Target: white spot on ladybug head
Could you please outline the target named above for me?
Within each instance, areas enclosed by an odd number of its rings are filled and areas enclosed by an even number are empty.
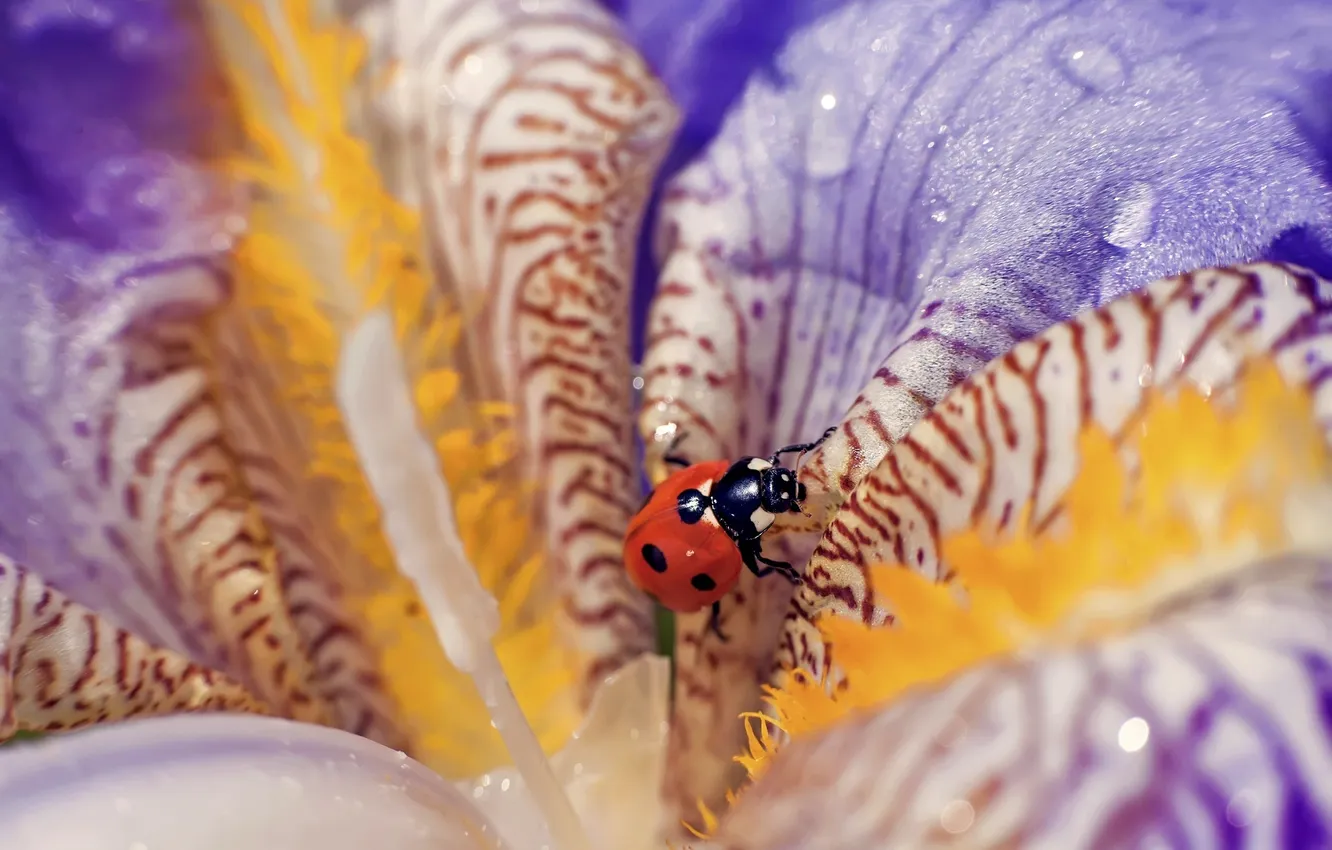
[[[789,491],[782,490],[779,494],[782,499],[789,499],[790,495]]]
[[[772,464],[766,460],[759,458],[752,458],[747,465],[748,469],[755,471],[761,471],[767,469],[772,468]]]

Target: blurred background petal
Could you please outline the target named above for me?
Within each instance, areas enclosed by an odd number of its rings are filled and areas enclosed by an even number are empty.
[[[118,724],[69,737],[52,738],[8,750],[0,764],[0,821],[5,824],[7,847],[16,850],[74,847],[96,850],[166,847],[188,850],[277,845],[298,850],[353,850],[373,846],[402,850],[500,850],[496,828],[453,787],[401,753],[345,732],[270,718],[236,717],[178,717]]]
[[[249,498],[228,444],[199,345],[198,321],[229,295],[224,255],[240,225],[233,195],[201,165],[233,141],[205,35],[195,14],[173,2],[17,3],[6,4],[0,26],[0,259],[7,275],[0,293],[0,327],[7,338],[0,375],[0,477],[7,483],[0,505],[0,549],[110,623],[199,664],[229,672],[273,711],[317,722],[331,717],[311,691],[312,672],[301,637],[283,604],[275,551]]]

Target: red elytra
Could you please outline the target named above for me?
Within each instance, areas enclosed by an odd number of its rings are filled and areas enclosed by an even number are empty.
[[[716,460],[692,465],[668,451],[665,462],[681,468],[659,485],[628,525],[623,558],[633,584],[658,599],[665,607],[680,613],[691,613],[712,606],[711,628],[725,641],[719,627],[720,601],[737,583],[742,568],[747,568],[760,578],[777,571],[796,585],[802,580],[791,564],[763,557],[760,539],[782,512],[801,512],[806,493],[794,470],[778,465],[781,454],[806,452],[821,444],[836,428],[830,428],[815,442],[786,446],[768,458],[746,457],[734,462]]]
[[[737,546],[721,527],[712,511],[693,524],[682,521],[678,510],[681,496],[691,490],[709,494],[714,483],[732,466],[729,462],[720,460],[696,464],[676,471],[654,490],[646,503],[629,524],[624,551],[624,559],[630,578],[637,587],[653,596],[671,611],[690,613],[706,608],[729,592],[737,581],[744,564]]]

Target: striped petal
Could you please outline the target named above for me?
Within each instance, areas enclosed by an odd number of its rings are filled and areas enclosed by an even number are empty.
[[[607,13],[587,0],[544,0],[538,3],[487,3],[464,0],[404,1],[373,6],[362,20],[385,64],[392,62],[395,77],[381,101],[387,173],[397,176],[401,193],[421,207],[435,268],[469,310],[469,329],[477,335],[473,381],[497,383],[516,410],[521,457],[530,477],[546,483],[535,510],[577,647],[585,657],[582,694],[585,703],[604,676],[655,644],[648,601],[627,583],[620,559],[622,534],[639,494],[632,439],[628,312],[637,228],[651,179],[675,128],[676,112],[637,54],[620,40]]]
[[[1168,4],[1154,0],[1042,2],[865,2],[833,5],[773,52],[768,28],[809,13],[800,3],[783,15],[739,1],[689,4],[710,14],[681,38],[699,52],[694,61],[663,60],[668,80],[698,103],[691,76],[715,59],[725,77],[748,49],[754,71],[710,144],[665,187],[657,235],[662,275],[649,318],[640,427],[653,471],[668,437],[684,431],[683,451],[694,460],[765,452],[842,427],[805,465],[816,520],[825,521],[916,421],[960,381],[1022,340],[1168,273],[1259,259],[1297,261],[1332,274],[1332,207],[1327,190],[1329,123],[1323,96],[1329,67],[1320,46],[1332,28],[1324,3],[1289,3],[1279,18],[1262,2]],[[680,796],[720,794],[721,756],[742,744],[730,716],[754,705],[786,607],[787,588],[745,577],[723,621],[733,640],[721,648],[706,636],[706,615],[680,624],[681,695],[674,772]],[[792,536],[782,556],[802,561],[813,544]],[[783,661],[811,653],[788,631]],[[763,16],[755,36],[726,29],[751,16]],[[631,27],[654,17],[627,0]],[[814,582],[831,594],[837,582],[815,573]]]
[[[871,624],[884,623],[889,613],[876,606],[866,584],[869,564],[906,563],[928,576],[942,578],[948,569],[938,556],[940,537],[982,522],[1009,529],[1029,500],[1040,529],[1059,521],[1059,503],[1078,469],[1077,437],[1085,425],[1095,423],[1119,439],[1133,427],[1150,387],[1167,388],[1184,383],[1202,387],[1207,394],[1227,386],[1246,357],[1270,352],[1287,380],[1310,387],[1320,422],[1332,430],[1332,284],[1296,266],[1261,264],[1206,270],[1168,278],[1060,325],[1017,347],[964,382],[926,416],[858,486],[829,527],[809,563],[806,583],[794,603],[778,653],[781,664],[823,674],[825,648],[810,617],[822,609]]]
[[[715,846],[729,850],[787,850],[814,845],[829,850],[871,847],[936,848],[1102,848],[1173,845],[1194,848],[1323,846],[1332,836],[1332,752],[1326,711],[1332,663],[1332,562],[1323,557],[1289,556],[1254,565],[1225,581],[1170,600],[1130,634],[1078,648],[1055,649],[978,667],[936,688],[914,691],[884,708],[859,715],[822,734],[788,743],[723,824]]]
[[[210,52],[197,20],[165,3],[108,4],[103,16],[75,17],[35,4],[6,18],[4,62],[22,62],[21,89],[5,86],[4,117],[13,149],[0,168],[0,263],[9,279],[0,292],[0,324],[7,339],[0,385],[0,475],[6,487],[0,506],[0,546],[48,583],[106,619],[81,630],[56,631],[69,646],[44,645],[43,652],[76,652],[124,630],[163,649],[187,704],[199,670],[183,676],[189,662],[228,672],[270,710],[313,722],[331,719],[326,707],[310,690],[312,672],[301,635],[284,603],[276,552],[245,486],[222,422],[206,358],[198,349],[198,322],[229,297],[223,257],[236,228],[234,199],[199,164],[227,131],[216,119],[218,84],[204,64]],[[81,686],[77,677],[58,679],[47,699],[66,699],[57,688]]]
[[[0,598],[6,601],[0,617],[0,739],[7,739],[18,731],[57,732],[138,716],[221,710],[260,713],[266,710],[237,681],[193,662],[178,653],[150,645],[49,586],[37,575],[0,555]]]

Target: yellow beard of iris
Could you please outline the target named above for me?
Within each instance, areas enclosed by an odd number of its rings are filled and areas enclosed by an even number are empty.
[[[1252,563],[1255,558],[1287,551],[1326,548],[1332,533],[1323,528],[1332,498],[1332,463],[1308,393],[1288,386],[1272,363],[1253,363],[1238,382],[1232,403],[1223,403],[1189,388],[1170,398],[1155,392],[1146,401],[1143,416],[1123,440],[1123,456],[1105,430],[1089,428],[1079,437],[1081,468],[1062,504],[1064,521],[1059,530],[1035,532],[1028,509],[1004,540],[987,529],[971,528],[944,538],[941,558],[954,574],[957,588],[935,583],[906,567],[882,565],[871,570],[876,600],[895,615],[892,627],[872,627],[833,615],[817,621],[824,640],[832,647],[844,680],[833,688],[797,669],[781,688],[768,688],[771,716],[746,714],[750,751],[737,759],[756,778],[780,745],[774,728],[794,739],[832,726],[857,710],[881,706],[912,688],[937,683],[976,663],[1058,642],[1088,640],[1128,630],[1171,595]],[[716,817],[704,811],[705,826],[711,833]]]

